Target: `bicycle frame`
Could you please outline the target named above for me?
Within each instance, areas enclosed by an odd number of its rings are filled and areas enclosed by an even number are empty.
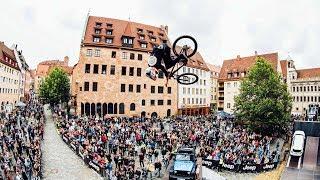
[[[185,64],[179,67],[176,68],[178,69],[174,70],[177,65],[178,67],[178,63],[179,64],[178,62],[175,66],[173,66],[168,78],[174,77],[174,75],[177,71],[178,73],[178,70],[185,66]]]

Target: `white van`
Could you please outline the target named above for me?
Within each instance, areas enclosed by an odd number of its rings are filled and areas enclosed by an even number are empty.
[[[295,131],[293,136],[291,149],[290,151],[290,155],[295,156],[302,156],[304,147],[305,133],[302,131]]]

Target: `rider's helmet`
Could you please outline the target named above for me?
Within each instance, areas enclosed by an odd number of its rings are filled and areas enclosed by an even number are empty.
[[[157,68],[152,67],[148,67],[146,70],[146,76],[152,79],[152,80],[156,80],[158,72],[156,69]]]

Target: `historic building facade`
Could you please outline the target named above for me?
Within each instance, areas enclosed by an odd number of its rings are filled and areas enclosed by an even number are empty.
[[[218,100],[218,94],[219,96],[218,89],[218,80],[221,68],[222,67],[210,64],[207,63],[208,68],[209,66],[210,72],[210,79],[211,83],[210,92],[210,108],[211,112],[213,112],[217,110]]]
[[[218,98],[218,110],[222,110],[232,114],[234,110],[234,97],[238,95],[242,78],[245,77],[248,71],[255,63],[257,57],[262,57],[266,59],[278,73],[282,75],[282,71],[280,62],[278,58],[278,53],[263,54],[258,55],[256,51],[254,56],[244,57],[237,56],[237,58],[228,60],[224,60],[220,73],[218,84],[219,97]]]
[[[72,93],[75,101],[76,113],[80,115],[119,116],[160,116],[162,117],[176,114],[177,110],[177,82],[171,79],[165,88],[165,81],[162,72],[156,81],[151,80],[145,76],[145,69],[148,67],[147,60],[152,49],[155,46],[168,41],[167,33],[168,27],[156,27],[129,21],[120,20],[108,18],[89,16],[87,20],[85,29],[82,40],[79,60],[73,70]]]
[[[20,87],[19,83],[21,74],[20,75],[20,71],[18,63],[16,60],[15,55],[13,50],[7,47],[4,43],[5,42],[0,42],[0,112],[4,111],[8,112],[12,111],[16,104],[19,100],[20,92],[19,94]]]
[[[293,61],[290,57],[285,60],[281,61],[281,64],[285,73],[283,74],[286,78],[288,86],[288,89],[291,94],[293,98],[292,114],[305,115],[308,108],[310,104],[320,104],[320,68],[300,69],[296,69]]]
[[[37,66],[37,68],[34,75],[34,90],[37,95],[39,92],[39,88],[41,84],[44,80],[46,76],[48,76],[52,69],[56,68],[60,68],[64,70],[68,75],[70,82],[70,86],[71,84],[73,67],[68,66],[69,62],[69,57],[67,56],[65,56],[63,60],[48,60],[40,62]]]
[[[204,115],[210,113],[210,99],[211,75],[210,70],[198,51],[195,55],[190,58],[186,66],[182,68],[178,71],[178,74],[187,73],[193,73],[197,75],[200,79],[195,83],[190,85],[186,85],[178,84],[178,114],[187,115],[200,115],[198,114]]]

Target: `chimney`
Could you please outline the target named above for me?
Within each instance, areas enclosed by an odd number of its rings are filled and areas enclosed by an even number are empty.
[[[64,59],[64,63],[67,67],[69,62],[69,57],[67,56],[65,56]]]
[[[240,60],[241,59],[239,54],[238,56],[237,54],[237,60]]]
[[[168,26],[166,25],[162,25],[161,24],[160,29],[166,32],[167,35],[168,33]]]
[[[258,56],[258,54],[256,50],[255,52],[255,56]]]

